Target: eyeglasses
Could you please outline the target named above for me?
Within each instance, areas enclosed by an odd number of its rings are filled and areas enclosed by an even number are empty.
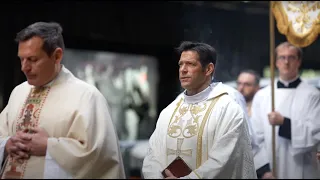
[[[283,61],[287,59],[289,61],[299,60],[298,59],[298,57],[296,56],[279,56],[278,55],[277,60]]]
[[[240,82],[236,82],[237,84],[237,86],[244,85],[242,86],[249,87],[256,85],[253,83],[243,82],[245,83]]]

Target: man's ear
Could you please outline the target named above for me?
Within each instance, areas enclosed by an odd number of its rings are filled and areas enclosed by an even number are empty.
[[[215,67],[213,63],[209,63],[206,68],[206,75],[212,75],[214,73]]]
[[[56,49],[52,55],[53,55],[54,60],[55,64],[60,64],[60,63],[62,60],[63,54],[63,50],[60,48],[56,48]]]

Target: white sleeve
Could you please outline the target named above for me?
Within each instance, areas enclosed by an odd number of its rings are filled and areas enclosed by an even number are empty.
[[[62,168],[59,165],[50,155],[47,148],[45,159],[44,175],[44,179],[73,179],[73,177],[67,172]]]
[[[308,102],[306,104],[302,104],[300,105],[304,107],[303,108],[301,116],[299,116],[291,118],[293,123],[291,123],[291,144],[293,148],[292,151],[292,155],[294,156],[298,154],[300,154],[313,150],[317,146],[320,141],[320,123],[319,119],[320,115],[320,94],[317,90],[317,93],[311,94],[307,97],[309,98],[304,102]]]
[[[252,136],[252,131],[253,133],[252,126],[248,113],[246,105],[246,102],[243,96],[240,92],[237,92],[236,95],[236,100],[237,102],[241,107],[244,112],[245,117],[247,124],[248,122],[249,132],[250,136]]]
[[[248,114],[248,113],[245,100],[243,96],[240,93],[239,98],[239,103],[243,110],[248,123],[250,138],[251,136],[251,141],[252,151],[254,158],[254,162],[256,169],[256,170],[265,165],[268,164],[268,160],[264,157],[267,153],[264,147],[260,146],[260,148],[258,142],[256,135],[256,134],[253,129],[251,119]]]
[[[0,169],[2,169],[2,166],[4,159],[5,148],[6,144],[10,137],[5,137],[7,138],[2,139],[0,145]]]
[[[244,112],[245,118],[248,125],[249,133],[251,139],[252,150],[254,155],[258,153],[259,149],[259,148],[256,137],[255,133],[252,126],[251,118],[249,117],[246,105],[246,102],[243,96],[240,92],[236,91],[236,95],[235,93],[237,103],[240,105]]]
[[[251,109],[252,115],[251,120],[252,124],[253,132],[255,136],[255,140],[257,148],[256,149],[254,155],[254,162],[256,170],[269,163],[268,155],[266,149],[264,134],[264,125],[262,121],[264,118],[261,117],[260,104],[260,103],[264,101],[260,98],[259,91],[254,97],[252,104],[252,111]]]
[[[9,130],[8,125],[8,106],[6,106],[0,114],[0,169],[2,169],[2,165],[5,157],[4,158],[5,148],[6,144],[10,137],[8,131]]]
[[[142,170],[143,175],[144,179],[163,179],[162,171],[163,171],[165,167],[162,161],[164,160],[164,155],[166,155],[166,137],[163,132],[162,134],[164,128],[161,125],[162,118],[161,118],[163,113],[160,113],[159,119],[158,119],[156,128],[149,140],[149,147],[148,152],[145,158],[144,158]]]

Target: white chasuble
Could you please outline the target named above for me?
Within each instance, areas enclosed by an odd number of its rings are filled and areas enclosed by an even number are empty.
[[[222,94],[214,100],[207,101],[203,101],[195,104],[189,104],[183,101],[182,97],[180,100],[169,124],[167,135],[167,164],[170,164],[178,155],[182,158],[191,169],[195,169],[200,167],[202,160],[207,158],[207,144],[202,144],[203,139],[202,139],[205,126],[213,107],[220,96],[225,95]]]
[[[240,106],[228,95],[221,84],[212,84],[205,90],[193,96],[187,96],[185,93],[179,96],[167,107],[161,112],[154,132],[149,140],[149,148],[148,153],[144,160],[142,170],[144,178],[148,179],[153,178],[163,178],[161,172],[179,155],[193,171],[190,174],[180,179],[185,179],[189,178],[193,179],[238,178],[243,178],[256,179],[256,174],[253,161],[253,155],[251,150],[250,137],[248,130],[248,126],[244,116],[244,113]]]
[[[25,82],[17,86],[12,92],[7,107],[0,113],[0,164],[3,164],[2,171],[2,178],[20,178],[29,179],[64,178],[68,179],[73,178],[117,178],[125,178],[121,154],[115,130],[108,110],[108,106],[106,100],[100,92],[94,87],[78,79],[68,70],[63,65],[60,73],[53,81],[41,88],[36,88]],[[31,156],[28,160],[20,161],[16,161],[9,157],[5,159],[4,154],[4,148],[7,141],[10,136],[14,136],[18,131],[31,129],[29,127],[39,127],[44,129],[48,133],[47,150],[45,156]]]

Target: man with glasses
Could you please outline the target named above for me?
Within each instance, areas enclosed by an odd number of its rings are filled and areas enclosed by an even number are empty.
[[[299,70],[302,59],[302,50],[285,41],[277,47],[275,51],[276,61],[276,66],[279,71],[279,80],[275,81],[275,91],[274,95],[275,105],[275,109],[272,113],[271,106],[271,87],[270,85],[258,91],[253,99],[252,106],[252,113],[251,120],[255,134],[260,145],[264,150],[265,155],[259,157],[266,157],[269,163],[261,166],[256,164],[255,158],[255,165],[258,166],[258,177],[263,178],[270,178],[270,171],[272,163],[272,130],[271,125],[275,125],[276,129],[276,160],[277,166],[276,173],[276,178],[283,179],[316,179],[320,177],[320,173],[316,156],[317,146],[320,140],[320,123],[319,119],[320,113],[320,92],[314,87],[301,80],[299,76]],[[258,161],[265,162],[265,158]]]
[[[255,94],[259,89],[260,88],[259,84],[260,80],[260,77],[258,73],[252,70],[243,70],[239,75],[237,81],[237,89],[244,97],[246,101],[246,105],[249,118],[250,116],[251,118],[251,107],[253,98]]]

